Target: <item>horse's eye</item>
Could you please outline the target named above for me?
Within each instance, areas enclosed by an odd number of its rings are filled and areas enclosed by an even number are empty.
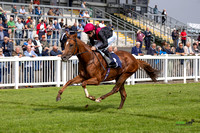
[[[74,45],[72,44],[68,45],[71,47]]]

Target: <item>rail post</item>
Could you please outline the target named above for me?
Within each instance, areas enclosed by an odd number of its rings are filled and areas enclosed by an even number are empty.
[[[15,89],[18,89],[19,79],[19,57],[17,56],[13,57],[15,58],[15,68],[14,66],[15,70],[15,75],[13,75],[15,78]]]
[[[56,60],[56,84],[57,82],[56,87],[60,87],[60,75],[61,71],[60,70],[60,66],[61,62],[60,57]]]
[[[167,73],[168,75],[167,71],[168,73],[168,54],[166,54],[166,56],[164,66],[164,75],[165,77],[164,82],[167,83],[168,83],[168,78],[167,80],[168,76]]]
[[[188,60],[184,59],[184,74],[183,81],[184,79],[184,84],[186,84],[186,61]]]
[[[65,85],[66,79],[66,68],[67,70],[66,62],[62,62],[62,77],[63,87]]]
[[[198,54],[196,54],[194,64],[194,73],[195,77],[194,81],[197,82],[198,82]]]

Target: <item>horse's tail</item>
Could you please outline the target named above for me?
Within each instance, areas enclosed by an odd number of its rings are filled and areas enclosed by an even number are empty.
[[[151,65],[146,62],[141,60],[137,60],[139,64],[140,67],[146,71],[146,72],[153,81],[156,82],[157,80],[158,75],[160,71],[155,69],[152,67],[151,66]]]

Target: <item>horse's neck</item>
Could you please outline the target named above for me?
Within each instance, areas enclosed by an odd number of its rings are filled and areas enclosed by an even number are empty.
[[[79,53],[83,53],[81,54],[79,54],[78,57],[79,61],[85,63],[91,62],[90,61],[92,58],[92,51],[91,51],[89,46],[80,40],[78,43],[79,47]]]

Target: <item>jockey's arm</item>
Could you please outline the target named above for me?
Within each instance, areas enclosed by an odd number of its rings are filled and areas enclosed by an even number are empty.
[[[100,31],[98,35],[98,36],[100,40],[101,41],[98,41],[95,45],[96,48],[99,49],[103,49],[107,47],[108,46],[108,42],[106,37],[105,37],[104,33]]]

